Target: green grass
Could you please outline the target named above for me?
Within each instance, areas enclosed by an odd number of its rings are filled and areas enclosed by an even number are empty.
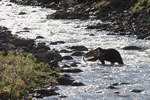
[[[110,4],[111,3],[104,0],[101,1],[93,5],[94,8],[97,9],[103,7],[104,7]]]
[[[30,89],[35,88],[43,87],[43,86],[47,85],[51,86],[50,85],[56,84],[56,80],[55,77],[50,76],[49,74],[54,71],[51,70],[49,65],[44,63],[36,63],[36,60],[34,56],[30,53],[25,53],[21,50],[19,50],[15,52],[13,51],[9,52],[7,56],[2,56],[2,53],[4,52],[0,52],[0,97],[13,100],[14,99],[20,99],[24,97],[29,97]]]
[[[144,9],[145,7],[146,9],[149,5],[150,8],[150,0],[138,0],[138,1],[135,5],[132,10],[134,12],[138,12]]]

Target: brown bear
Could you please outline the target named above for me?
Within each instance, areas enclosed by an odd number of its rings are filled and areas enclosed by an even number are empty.
[[[85,58],[94,57],[86,60],[88,61],[92,61],[101,60],[99,61],[103,64],[105,64],[105,60],[106,61],[112,62],[110,63],[113,64],[117,62],[119,64],[124,64],[122,58],[120,54],[117,50],[109,48],[110,49],[103,49],[99,47],[100,48],[98,48],[91,50],[88,52],[84,54],[83,59]]]

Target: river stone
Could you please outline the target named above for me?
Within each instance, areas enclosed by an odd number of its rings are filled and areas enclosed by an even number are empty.
[[[70,56],[63,56],[63,60],[72,60],[74,59]]]
[[[16,46],[21,46],[19,47],[25,46],[34,45],[35,43],[35,41],[30,39],[24,40],[26,39],[13,39],[13,41],[12,39],[10,43]]]
[[[34,95],[33,96],[38,98],[42,98],[47,96],[58,95],[60,94],[55,92],[57,90],[53,89],[43,88],[40,89],[35,89],[34,91]]]
[[[78,12],[72,12],[60,11],[56,11],[55,13],[47,15],[47,19],[88,19],[89,18],[88,14],[83,13],[85,14]]]
[[[74,82],[73,81],[72,86],[84,86],[86,85],[80,82]]]
[[[46,53],[46,58],[51,61],[51,60],[60,61],[62,60],[62,56],[58,53],[49,51],[49,52]]]
[[[36,50],[42,49],[49,50],[50,50],[50,47],[45,45],[45,43],[38,43],[37,48],[36,46]]]
[[[142,92],[144,90],[138,89],[134,89],[132,90],[131,91],[131,92],[138,93]]]
[[[125,50],[142,50],[142,48],[137,46],[126,46],[121,49]]]
[[[36,39],[43,39],[45,37],[41,36],[37,36]]]
[[[55,42],[51,42],[50,45],[52,45],[63,44],[66,42],[62,41],[57,41]]]
[[[58,83],[61,85],[72,85],[72,84],[74,80],[70,79],[69,77],[61,76],[57,78]]]
[[[106,88],[111,89],[119,89],[115,87],[116,86],[111,85]]]
[[[74,67],[77,67],[77,64],[81,64],[77,62],[72,62],[70,65]]]
[[[84,46],[71,46],[73,47],[69,47],[67,48],[72,49],[76,51],[89,51],[87,50],[89,49]]]
[[[71,53],[73,51],[66,50],[64,49],[59,52],[63,53]]]
[[[17,14],[21,15],[25,15],[27,13],[25,12],[20,12]]]
[[[83,56],[84,54],[84,52],[75,52],[70,55],[72,56]]]
[[[84,72],[82,70],[78,69],[64,69],[60,72],[71,73],[77,73]]]

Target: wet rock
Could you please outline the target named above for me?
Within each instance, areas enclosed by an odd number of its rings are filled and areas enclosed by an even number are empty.
[[[125,50],[142,50],[142,48],[137,46],[126,46],[121,49]]]
[[[62,66],[62,68],[71,68],[71,66],[65,64],[65,65]]]
[[[138,89],[134,89],[132,90],[131,91],[131,92],[138,93],[142,92],[144,90]]]
[[[89,51],[87,50],[89,49],[84,46],[71,46],[73,47],[69,47],[67,48],[72,49],[76,51]]]
[[[10,43],[16,46],[22,47],[23,46],[27,46],[25,47],[30,46],[31,46],[35,45],[35,41],[31,39],[26,39],[28,40],[22,39],[14,39],[10,41]]]
[[[90,34],[89,36],[96,36],[94,34]]]
[[[100,29],[104,30],[108,28],[110,25],[106,23],[105,24],[101,23],[97,23],[99,24],[88,26],[87,25],[87,29]]]
[[[45,43],[38,43],[37,48],[36,46],[36,50],[42,49],[49,50],[50,50],[50,47],[45,45]]]
[[[38,98],[42,98],[47,96],[58,95],[60,94],[55,92],[57,90],[53,89],[42,88],[40,89],[35,89],[34,91],[34,95],[33,96]]]
[[[66,50],[64,49],[59,52],[63,53],[71,53],[73,51]]]
[[[75,52],[70,55],[72,56],[83,56],[84,54],[84,52]]]
[[[84,14],[79,12],[70,12],[62,11],[58,11],[54,13],[53,14],[47,15],[47,19],[88,19],[89,18],[88,14]]]
[[[84,86],[86,85],[80,82],[74,82],[73,81],[72,86]]]
[[[67,98],[67,96],[59,96],[59,98]]]
[[[66,42],[62,41],[57,41],[55,42],[51,42],[50,45],[52,45],[63,44]]]
[[[12,6],[12,4],[8,4],[5,6]]]
[[[62,72],[69,73],[77,73],[84,72],[82,70],[78,69],[63,69]]]
[[[25,15],[27,13],[25,12],[20,12],[17,14],[21,15]]]
[[[119,89],[115,87],[116,86],[110,85],[110,86],[106,88],[111,89]]]
[[[74,59],[70,56],[63,56],[63,60],[72,60]]]
[[[58,53],[50,51],[48,52],[41,52],[35,53],[35,57],[37,58],[37,62],[44,62],[50,64],[51,69],[52,68],[59,67],[58,62],[62,60],[62,56]]]
[[[72,64],[71,62],[71,66],[75,67],[79,66],[76,64],[81,64],[77,62],[73,62]]]
[[[69,77],[61,76],[62,77],[58,77],[57,80],[60,85],[72,85],[72,84],[74,80],[70,79]]]
[[[48,61],[46,57],[46,54],[44,53],[36,53],[35,56],[37,58],[37,62],[43,62],[48,63]]]
[[[43,39],[45,37],[41,36],[37,36],[36,39]]]
[[[117,86],[121,84],[118,83],[113,83],[112,86]]]
[[[120,85],[129,85],[131,83],[122,82],[124,83],[120,83]]]
[[[58,53],[49,51],[49,52],[46,53],[46,58],[51,61],[53,60],[57,61],[61,61],[63,59],[61,55]]]

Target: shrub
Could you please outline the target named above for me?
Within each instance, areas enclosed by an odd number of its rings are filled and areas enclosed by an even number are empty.
[[[33,88],[43,87],[45,85],[49,85],[56,84],[56,82],[55,77],[50,76],[50,73],[53,72],[48,64],[42,63],[36,63],[36,60],[34,56],[30,53],[23,53],[22,50],[19,50],[15,51],[10,51],[7,56],[2,56],[2,52],[0,52],[0,98],[3,99],[20,99],[24,97],[29,97],[30,90]]]

